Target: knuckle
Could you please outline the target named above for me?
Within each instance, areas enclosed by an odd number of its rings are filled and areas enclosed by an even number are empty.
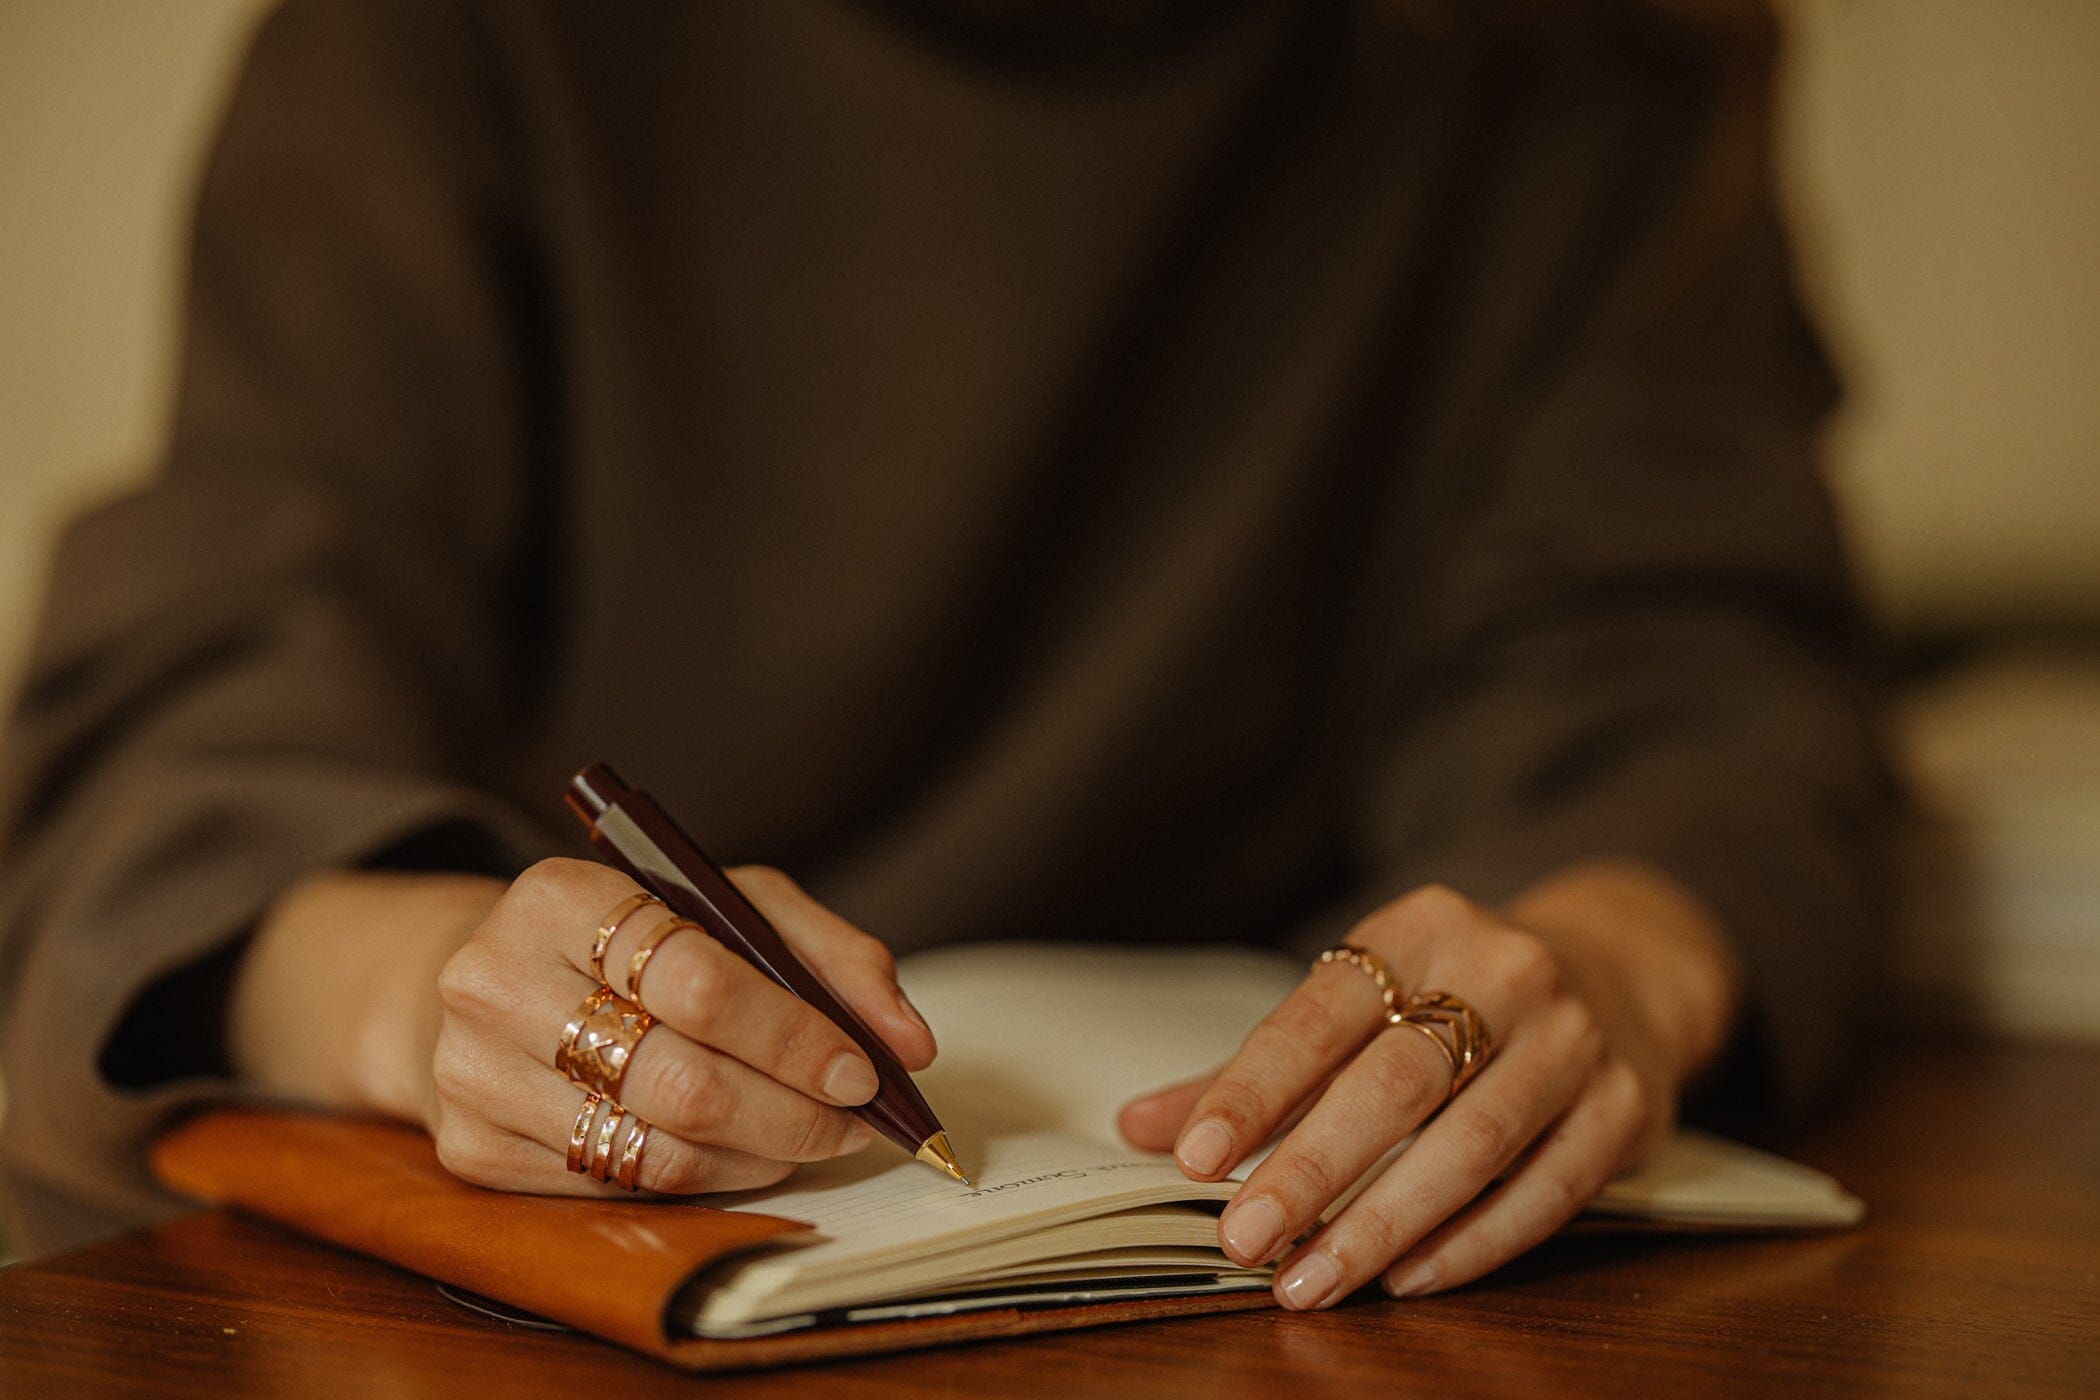
[[[1343,1257],[1354,1262],[1360,1271],[1382,1267],[1400,1254],[1412,1241],[1394,1214],[1385,1208],[1365,1211],[1351,1219],[1342,1250]]]
[[[692,1137],[714,1131],[731,1116],[729,1087],[721,1075],[696,1055],[666,1055],[654,1067],[654,1097],[664,1106],[658,1110],[680,1136]]]
[[[606,873],[605,868],[594,863],[568,857],[548,857],[528,866],[513,882],[511,891],[524,901],[536,905],[561,901],[579,895]]]
[[[471,1058],[462,1052],[450,1036],[442,1035],[432,1060],[433,1087],[440,1102],[468,1104],[473,1102],[482,1093]]]
[[[436,1154],[447,1171],[459,1178],[476,1185],[491,1186],[498,1184],[498,1169],[497,1158],[486,1138],[477,1132],[462,1130],[440,1131],[435,1141]]]
[[[1588,1202],[1568,1176],[1561,1172],[1539,1173],[1536,1185],[1542,1214],[1551,1220],[1556,1226],[1571,1218]]]
[[[1341,1189],[1340,1170],[1324,1150],[1312,1145],[1299,1145],[1286,1152],[1279,1152],[1272,1158],[1279,1194],[1290,1207],[1293,1219],[1316,1215]]]
[[[862,932],[856,932],[852,946],[852,954],[885,980],[895,980],[896,970],[895,958],[888,946],[873,936]]]
[[[1403,897],[1403,902],[1417,917],[1434,921],[1456,921],[1470,919],[1478,912],[1478,906],[1454,888],[1441,882],[1430,882],[1419,887]]]
[[[723,959],[729,955],[710,939],[703,941],[688,935],[679,935],[666,945],[667,955],[676,950],[675,998],[683,1005],[682,1025],[697,1038],[704,1039],[719,1029],[731,994],[730,971]]]
[[[1346,1016],[1325,997],[1300,996],[1290,999],[1276,1010],[1274,1029],[1292,1043],[1324,1052],[1330,1052],[1356,1044],[1366,1028]]]
[[[784,1076],[795,1081],[814,1083],[820,1078],[836,1048],[837,1030],[820,1016],[798,1006],[781,1026],[771,1048],[771,1064],[758,1066],[778,1077]]]
[[[1492,1171],[1508,1160],[1521,1145],[1517,1126],[1502,1112],[1475,1106],[1468,1112],[1450,1116],[1448,1123],[1454,1147],[1461,1161],[1474,1170]]]
[[[1359,1058],[1354,1067],[1355,1074],[1360,1080],[1362,1092],[1382,1106],[1406,1106],[1424,1098],[1432,1090],[1417,1061],[1402,1050],[1402,1043],[1392,1036],[1382,1036],[1371,1050]],[[1423,1046],[1423,1050],[1430,1056],[1437,1054],[1432,1047]],[[1405,1050],[1412,1053],[1413,1045],[1406,1045]]]
[[[1606,1061],[1598,1070],[1597,1091],[1608,1110],[1624,1130],[1635,1136],[1644,1135],[1652,1124],[1653,1117],[1638,1073],[1627,1060],[1614,1057]]]
[[[500,964],[476,943],[469,942],[451,955],[439,970],[437,988],[441,1008],[451,1016],[473,1018],[481,1016],[506,1002],[500,983]]]
[[[1264,1121],[1266,1113],[1265,1100],[1255,1085],[1237,1076],[1220,1076],[1190,1118],[1216,1118],[1225,1123],[1241,1142],[1255,1124]]]
[[[815,1161],[830,1157],[843,1135],[843,1126],[836,1117],[814,1103],[798,1111],[795,1120],[790,1127],[790,1135],[793,1139],[785,1158],[792,1162]]]
[[[1595,1065],[1602,1059],[1604,1048],[1604,1033],[1598,1018],[1586,1002],[1572,996],[1557,995],[1547,1011],[1557,1041],[1566,1048],[1567,1055],[1585,1065]]]
[[[1508,929],[1496,941],[1488,956],[1492,981],[1513,1001],[1522,1002],[1557,996],[1560,990],[1559,961],[1546,943],[1535,935],[1520,930]]]

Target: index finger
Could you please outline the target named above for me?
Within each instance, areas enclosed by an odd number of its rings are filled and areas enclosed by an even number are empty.
[[[593,975],[590,953],[602,941],[602,979],[688,1039],[719,1051],[804,1095],[844,1107],[867,1102],[879,1085],[872,1063],[842,1029],[692,924],[684,922],[655,945],[644,965],[641,988],[627,985],[632,953],[665,929],[675,916],[659,902],[637,903],[640,888],[620,873],[588,861],[548,861],[534,867],[514,885],[528,898],[542,938],[551,940],[562,961],[586,977]]]
[[[1186,1174],[1197,1180],[1218,1180],[1283,1126],[1304,1099],[1315,1092],[1384,1026],[1382,997],[1376,984],[1356,968],[1335,964],[1316,965],[1300,985],[1259,1023],[1197,1101],[1175,1146],[1175,1157]]]

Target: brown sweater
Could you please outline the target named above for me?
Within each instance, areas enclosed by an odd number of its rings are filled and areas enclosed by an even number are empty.
[[[1830,386],[1794,303],[1761,176],[1765,29],[1636,6],[1259,2],[1080,6],[940,0],[597,5],[293,0],[261,31],[201,193],[178,413],[160,479],[70,532],[5,755],[3,1171],[22,1244],[41,1249],[162,1208],[140,1166],[144,1137],[180,1105],[218,1092],[214,979],[270,897],[304,871],[338,862],[512,870],[575,845],[554,802],[570,769],[602,755],[657,792],[723,858],[774,862],[898,949],[989,937],[1315,942],[1413,884],[1435,878],[1492,901],[1579,857],[1634,856],[1676,874],[1721,913],[1753,968],[1770,1087],[1800,1099],[1833,1055],[1874,909],[1881,782],[1832,522],[1807,446]]]

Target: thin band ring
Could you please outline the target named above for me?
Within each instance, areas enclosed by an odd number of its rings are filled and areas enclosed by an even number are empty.
[[[608,914],[598,927],[589,957],[589,967],[592,977],[602,985],[607,984],[603,963],[609,944],[625,922],[644,906],[662,903],[652,893],[638,890],[625,898]]]
[[[593,1180],[603,1183],[607,1181],[613,1143],[620,1128],[628,1116],[624,1109],[616,1103],[610,1105],[596,1136],[595,1146],[590,1161],[588,1174]]]
[[[704,932],[697,923],[674,915],[661,922],[646,935],[629,959],[627,967],[627,999],[639,1006],[643,1005],[639,993],[639,981],[644,970],[660,945],[673,933],[682,929]]]
[[[631,1193],[639,1189],[637,1183],[640,1158],[651,1130],[652,1125],[636,1116],[618,1163],[616,1184]]]
[[[594,1090],[586,1095],[571,1132],[566,1159],[567,1168],[570,1172],[580,1174],[585,1170],[585,1148],[589,1137],[591,1122],[603,1100],[603,1095]]]

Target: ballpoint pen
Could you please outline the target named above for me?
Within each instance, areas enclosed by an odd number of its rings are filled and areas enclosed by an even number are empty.
[[[563,797],[566,804],[586,825],[590,842],[599,854],[661,900],[676,915],[693,921],[707,934],[833,1022],[860,1046],[876,1068],[879,1087],[872,1099],[851,1110],[918,1159],[969,1186],[942,1125],[901,1064],[882,1041],[800,961],[771,924],[722,871],[650,796],[625,784],[614,771],[601,762],[576,773]]]

